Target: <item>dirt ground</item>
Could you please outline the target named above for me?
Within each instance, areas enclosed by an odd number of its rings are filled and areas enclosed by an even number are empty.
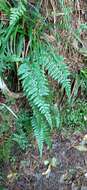
[[[1,185],[5,186],[4,190],[87,190],[87,152],[81,152],[74,147],[79,144],[83,138],[83,134],[79,133],[75,134],[75,133],[71,135],[73,136],[68,136],[68,138],[66,138],[62,135],[58,135],[54,134],[53,141],[52,149],[49,151],[46,147],[44,148],[43,157],[42,159],[39,159],[38,154],[37,148],[32,148],[32,151],[30,147],[26,153],[22,153],[18,150],[14,151],[14,153],[13,153],[16,157],[16,162],[2,164],[1,168],[1,172],[3,173],[4,177],[0,179],[1,183]],[[51,166],[51,169],[48,176],[46,173],[48,166],[45,166],[44,161],[52,158],[56,158],[57,163],[55,168]],[[0,190],[3,190],[3,188],[0,188]],[[43,176],[43,172],[45,173]]]

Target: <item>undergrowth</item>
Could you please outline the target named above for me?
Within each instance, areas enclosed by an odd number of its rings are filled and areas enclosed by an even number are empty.
[[[36,138],[40,154],[40,157],[42,157],[43,146],[45,142],[51,148],[51,132],[55,129],[53,128],[59,129],[60,125],[60,108],[58,104],[54,100],[55,95],[53,90],[50,85],[49,77],[59,85],[61,86],[61,93],[64,89],[69,105],[72,97],[71,93],[70,72],[67,65],[65,60],[64,55],[60,55],[61,48],[55,46],[53,43],[55,40],[61,46],[62,40],[67,50],[69,45],[69,40],[66,44],[66,36],[63,41],[62,35],[64,31],[69,37],[71,42],[75,37],[78,45],[78,42],[82,43],[80,36],[82,31],[87,29],[87,25],[80,23],[79,27],[73,31],[71,20],[73,10],[71,4],[69,8],[69,6],[65,4],[64,0],[58,2],[61,12],[56,13],[59,16],[57,21],[57,15],[55,15],[55,11],[54,6],[50,0],[49,2],[53,11],[53,16],[48,9],[48,14],[44,15],[42,8],[42,4],[33,4],[26,0],[15,1],[1,0],[0,3],[1,18],[0,29],[0,87],[3,94],[7,97],[14,94],[10,92],[5,84],[2,85],[2,81],[6,82],[9,88],[13,90],[15,94],[14,96],[17,97],[16,93],[23,92],[22,96],[18,95],[20,102],[25,95],[27,99],[31,108],[31,114],[26,115],[25,113],[19,114],[15,114],[11,108],[11,105],[4,104],[5,108],[15,117],[15,128],[16,132],[12,130],[11,137],[11,142],[16,142],[23,150],[27,148],[29,144],[29,138],[28,133],[32,134],[32,139]],[[81,53],[85,51],[82,49]],[[9,142],[8,138],[7,140],[8,144]],[[53,40],[51,44],[51,39]],[[3,106],[3,103],[0,104]],[[2,130],[6,130],[6,128]],[[4,133],[5,131],[1,132]],[[2,122],[5,123],[5,121]]]
[[[66,106],[62,112],[62,122],[63,128],[65,128],[66,131],[68,129],[69,132],[77,132],[75,131],[85,132],[87,127],[87,101],[84,99],[80,100],[82,99],[79,99],[75,101],[76,102],[71,105],[73,106]]]

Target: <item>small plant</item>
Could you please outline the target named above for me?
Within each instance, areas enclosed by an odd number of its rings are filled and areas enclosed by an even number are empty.
[[[63,112],[63,125],[66,129],[67,128],[71,131],[82,131],[86,130],[87,122],[86,118],[87,116],[87,102],[84,100],[78,100],[70,107],[65,108]]]
[[[8,112],[5,108],[4,111],[0,105],[0,161],[3,160],[8,160],[9,158],[12,145],[11,140],[11,132],[9,124],[9,120],[11,122]]]
[[[28,123],[29,125],[29,118],[27,118],[26,113],[25,115],[26,121],[24,120],[23,122],[23,116],[21,120],[19,117],[16,116],[16,115],[8,105],[4,106],[4,104],[0,105],[0,135],[0,160],[7,160],[7,161],[9,160],[11,155],[11,151],[14,146],[15,149],[15,144],[17,144],[23,151],[27,149],[28,148],[28,144],[29,144],[27,136],[28,132],[28,130],[26,134],[25,131],[23,131],[24,128],[22,127],[26,127],[25,123],[26,125],[27,123],[27,119],[28,119]],[[16,124],[15,121],[15,119],[16,120]],[[28,126],[27,124],[27,129],[28,127]],[[15,122],[15,126],[14,125]]]

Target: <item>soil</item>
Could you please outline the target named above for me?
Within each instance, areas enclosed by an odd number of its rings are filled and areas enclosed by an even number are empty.
[[[79,133],[75,133],[67,137],[64,137],[61,133],[61,135],[54,134],[53,139],[52,149],[48,150],[46,146],[44,149],[43,153],[43,157],[41,160],[38,155],[37,145],[35,143],[35,147],[31,147],[24,153],[18,150],[14,151],[13,155],[15,156],[16,160],[15,162],[11,161],[8,163],[3,163],[1,169],[2,174],[3,174],[1,179],[0,177],[1,185],[5,187],[4,190],[87,190],[87,152],[81,152],[74,147],[80,143],[82,139],[84,134]],[[56,167],[51,166],[51,170],[48,174],[48,176],[46,173],[49,166],[45,166],[44,161],[50,159],[50,161],[53,157],[55,158],[57,162]],[[3,189],[1,186],[0,190]],[[44,171],[44,176],[43,174]]]

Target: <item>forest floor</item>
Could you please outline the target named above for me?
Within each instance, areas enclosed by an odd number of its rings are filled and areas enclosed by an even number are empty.
[[[2,177],[0,180],[1,181],[1,185],[0,190],[82,190],[87,190],[87,152],[81,152],[75,148],[82,140],[84,134],[79,133],[81,132],[75,133],[75,131],[72,135],[68,135],[68,137],[64,137],[64,134],[58,135],[54,132],[53,139],[52,148],[53,149],[49,150],[45,147],[44,148],[43,157],[41,160],[38,155],[38,151],[36,147],[36,145],[32,150],[31,146],[26,153],[24,153],[19,150],[15,148],[13,155],[15,155],[16,160],[12,160],[8,163],[4,163],[1,167]],[[46,160],[53,159],[51,158],[55,158],[56,162],[56,166],[54,167],[45,166],[44,161]],[[5,188],[3,189],[3,185]]]

